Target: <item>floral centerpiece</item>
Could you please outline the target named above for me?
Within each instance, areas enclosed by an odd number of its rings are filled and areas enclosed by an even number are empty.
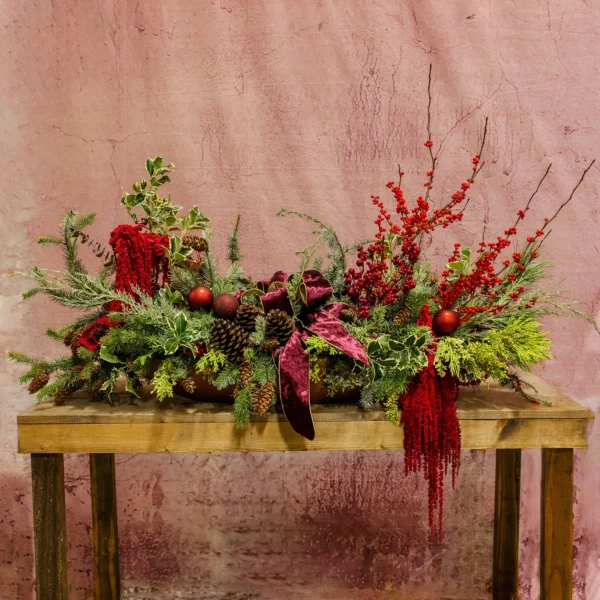
[[[315,227],[316,241],[300,252],[301,264],[294,274],[277,271],[270,280],[254,281],[243,274],[238,236],[239,218],[229,239],[227,271],[220,271],[212,251],[209,219],[194,206],[186,215],[162,190],[174,168],[160,157],[146,160],[147,175],[120,199],[132,222],[115,227],[106,246],[92,239],[86,231],[96,216],[68,211],[60,226],[59,235],[39,237],[39,244],[59,246],[64,254],[65,272],[35,267],[23,275],[35,283],[25,297],[43,293],[59,304],[81,310],[75,321],[46,333],[69,348],[67,356],[48,361],[10,352],[11,359],[30,367],[20,379],[36,397],[62,403],[78,391],[93,400],[109,400],[120,378],[128,392],[137,396],[145,383],[160,402],[179,393],[211,400],[220,393],[231,399],[236,426],[245,426],[251,414],[266,415],[279,401],[293,429],[310,440],[315,434],[310,411],[311,386],[319,385],[330,398],[353,396],[365,410],[382,405],[390,421],[404,427],[405,471],[422,471],[428,483],[431,531],[441,536],[444,474],[450,469],[453,482],[459,467],[460,430],[455,408],[460,385],[474,386],[489,378],[521,395],[525,401],[539,402],[519,373],[550,357],[550,343],[538,320],[548,314],[567,314],[594,320],[561,297],[561,290],[540,284],[548,269],[541,256],[550,225],[567,206],[592,165],[587,167],[568,198],[549,217],[543,218],[520,239],[518,235],[550,167],[512,222],[491,240],[483,239],[472,249],[455,243],[444,269],[435,274],[421,249],[434,231],[462,220],[470,192],[483,165],[487,120],[479,146],[459,187],[446,201],[432,199],[438,164],[428,107],[427,139],[423,142],[429,162],[415,202],[410,205],[405,196],[404,174],[399,167],[397,180],[386,183],[391,202],[371,197],[377,215],[372,240],[356,245],[343,245],[334,229],[315,217],[282,209],[278,214],[307,218]],[[97,274],[87,272],[79,252],[87,246],[104,263]],[[330,248],[325,260],[318,256],[321,243]]]

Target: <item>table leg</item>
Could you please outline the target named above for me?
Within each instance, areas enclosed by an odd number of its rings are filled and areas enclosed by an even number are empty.
[[[33,498],[33,510],[36,580],[36,595],[39,600],[68,600],[65,494],[63,454],[31,454]]]
[[[120,596],[120,578],[118,548],[118,537],[114,454],[90,454],[91,489],[92,505],[94,557],[94,600],[118,600]]]
[[[521,463],[521,449],[516,449],[496,450],[495,504],[493,555],[493,572],[492,591],[494,600],[515,600],[518,596],[518,559],[519,537],[520,491]]]
[[[573,505],[573,448],[564,449],[542,449],[541,526],[541,600],[572,600]]]

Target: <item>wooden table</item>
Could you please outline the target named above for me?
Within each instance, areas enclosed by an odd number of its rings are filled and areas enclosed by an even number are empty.
[[[345,450],[401,450],[403,446],[402,430],[387,422],[382,411],[364,411],[353,405],[324,405],[312,407],[317,437],[312,443],[298,436],[279,413],[256,419],[242,432],[234,428],[230,406],[209,403],[190,404],[178,399],[158,406],[154,400],[134,400],[119,396],[115,405],[91,403],[82,398],[60,407],[41,402],[18,416],[19,453],[31,453],[37,594],[39,600],[68,599],[63,453],[90,453],[94,558],[94,598],[100,600],[120,598],[120,589],[114,453],[183,452]],[[592,413],[539,379],[528,375],[541,397],[552,401],[553,406],[535,405],[493,384],[461,392],[458,407],[464,449],[496,449],[495,514],[493,552],[493,599],[501,600],[517,599],[521,448],[542,448],[541,525],[541,600],[572,600],[573,486],[573,448],[586,448],[586,427]]]

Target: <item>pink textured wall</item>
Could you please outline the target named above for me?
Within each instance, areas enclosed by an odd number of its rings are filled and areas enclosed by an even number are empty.
[[[54,1],[2,2],[0,48],[2,192],[1,205],[2,272],[24,268],[35,261],[56,265],[59,258],[36,247],[35,236],[51,232],[64,209],[96,210],[101,215],[93,233],[102,240],[124,216],[117,202],[123,188],[140,177],[144,158],[159,153],[179,167],[171,192],[185,207],[197,202],[214,220],[221,251],[238,211],[244,216],[242,232],[247,268],[258,276],[295,265],[294,251],[306,243],[307,227],[273,217],[278,206],[303,209],[335,224],[348,242],[371,234],[369,194],[382,192],[399,159],[418,192],[426,162],[423,150],[427,64],[434,63],[434,140],[444,143],[437,191],[450,190],[468,173],[484,115],[491,117],[488,161],[463,224],[438,237],[429,252],[437,259],[447,255],[453,240],[474,244],[487,222],[488,231],[503,230],[551,160],[555,170],[533,212],[541,219],[567,194],[588,159],[600,155],[598,89],[599,7],[593,2],[554,0],[525,2],[301,0]],[[402,476],[402,455],[386,452],[191,456],[117,456],[123,581],[131,598],[200,598],[208,600],[273,600],[292,597],[375,600],[488,598],[491,569],[494,453],[465,453],[457,490],[447,495],[445,544],[441,548],[427,540],[425,489],[418,478]],[[0,598],[33,598],[30,480],[27,456],[17,456],[15,417],[31,400],[15,383],[18,371],[3,360],[0,375]],[[554,231],[547,250],[555,275],[596,313],[600,287],[598,173],[596,167]],[[578,600],[600,599],[600,424],[590,425],[590,449],[576,452],[575,596]],[[599,338],[583,323],[554,319],[550,322],[556,357],[541,373],[600,415]],[[44,327],[62,322],[66,315],[37,298],[23,305],[18,297],[27,285],[11,278],[0,289],[0,347],[55,354],[61,350],[43,338]],[[71,597],[89,598],[92,583],[88,462],[84,456],[66,458]],[[524,452],[521,568],[522,598],[538,598],[539,459],[535,452]]]

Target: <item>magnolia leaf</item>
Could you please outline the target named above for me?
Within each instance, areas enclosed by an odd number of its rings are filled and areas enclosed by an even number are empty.
[[[253,296],[259,298],[264,295],[264,292],[256,288],[246,290],[241,294],[240,301],[242,301]]]
[[[303,281],[298,287],[298,295],[302,303],[306,306],[308,303],[307,289],[306,285]]]
[[[100,350],[100,354],[99,355],[101,359],[107,362],[115,364],[122,364],[123,362],[119,357],[113,354],[103,345]]]
[[[112,392],[112,390],[114,386],[114,382],[112,379],[108,379],[110,380],[105,381],[101,387],[100,386],[100,391],[105,391],[110,389]]]
[[[126,391],[134,395],[139,398],[139,395],[134,389],[132,380],[129,378],[127,378],[126,385]]]
[[[180,303],[184,301],[184,298],[180,291],[177,290],[171,294],[169,300],[170,298],[171,303],[176,304]]]

